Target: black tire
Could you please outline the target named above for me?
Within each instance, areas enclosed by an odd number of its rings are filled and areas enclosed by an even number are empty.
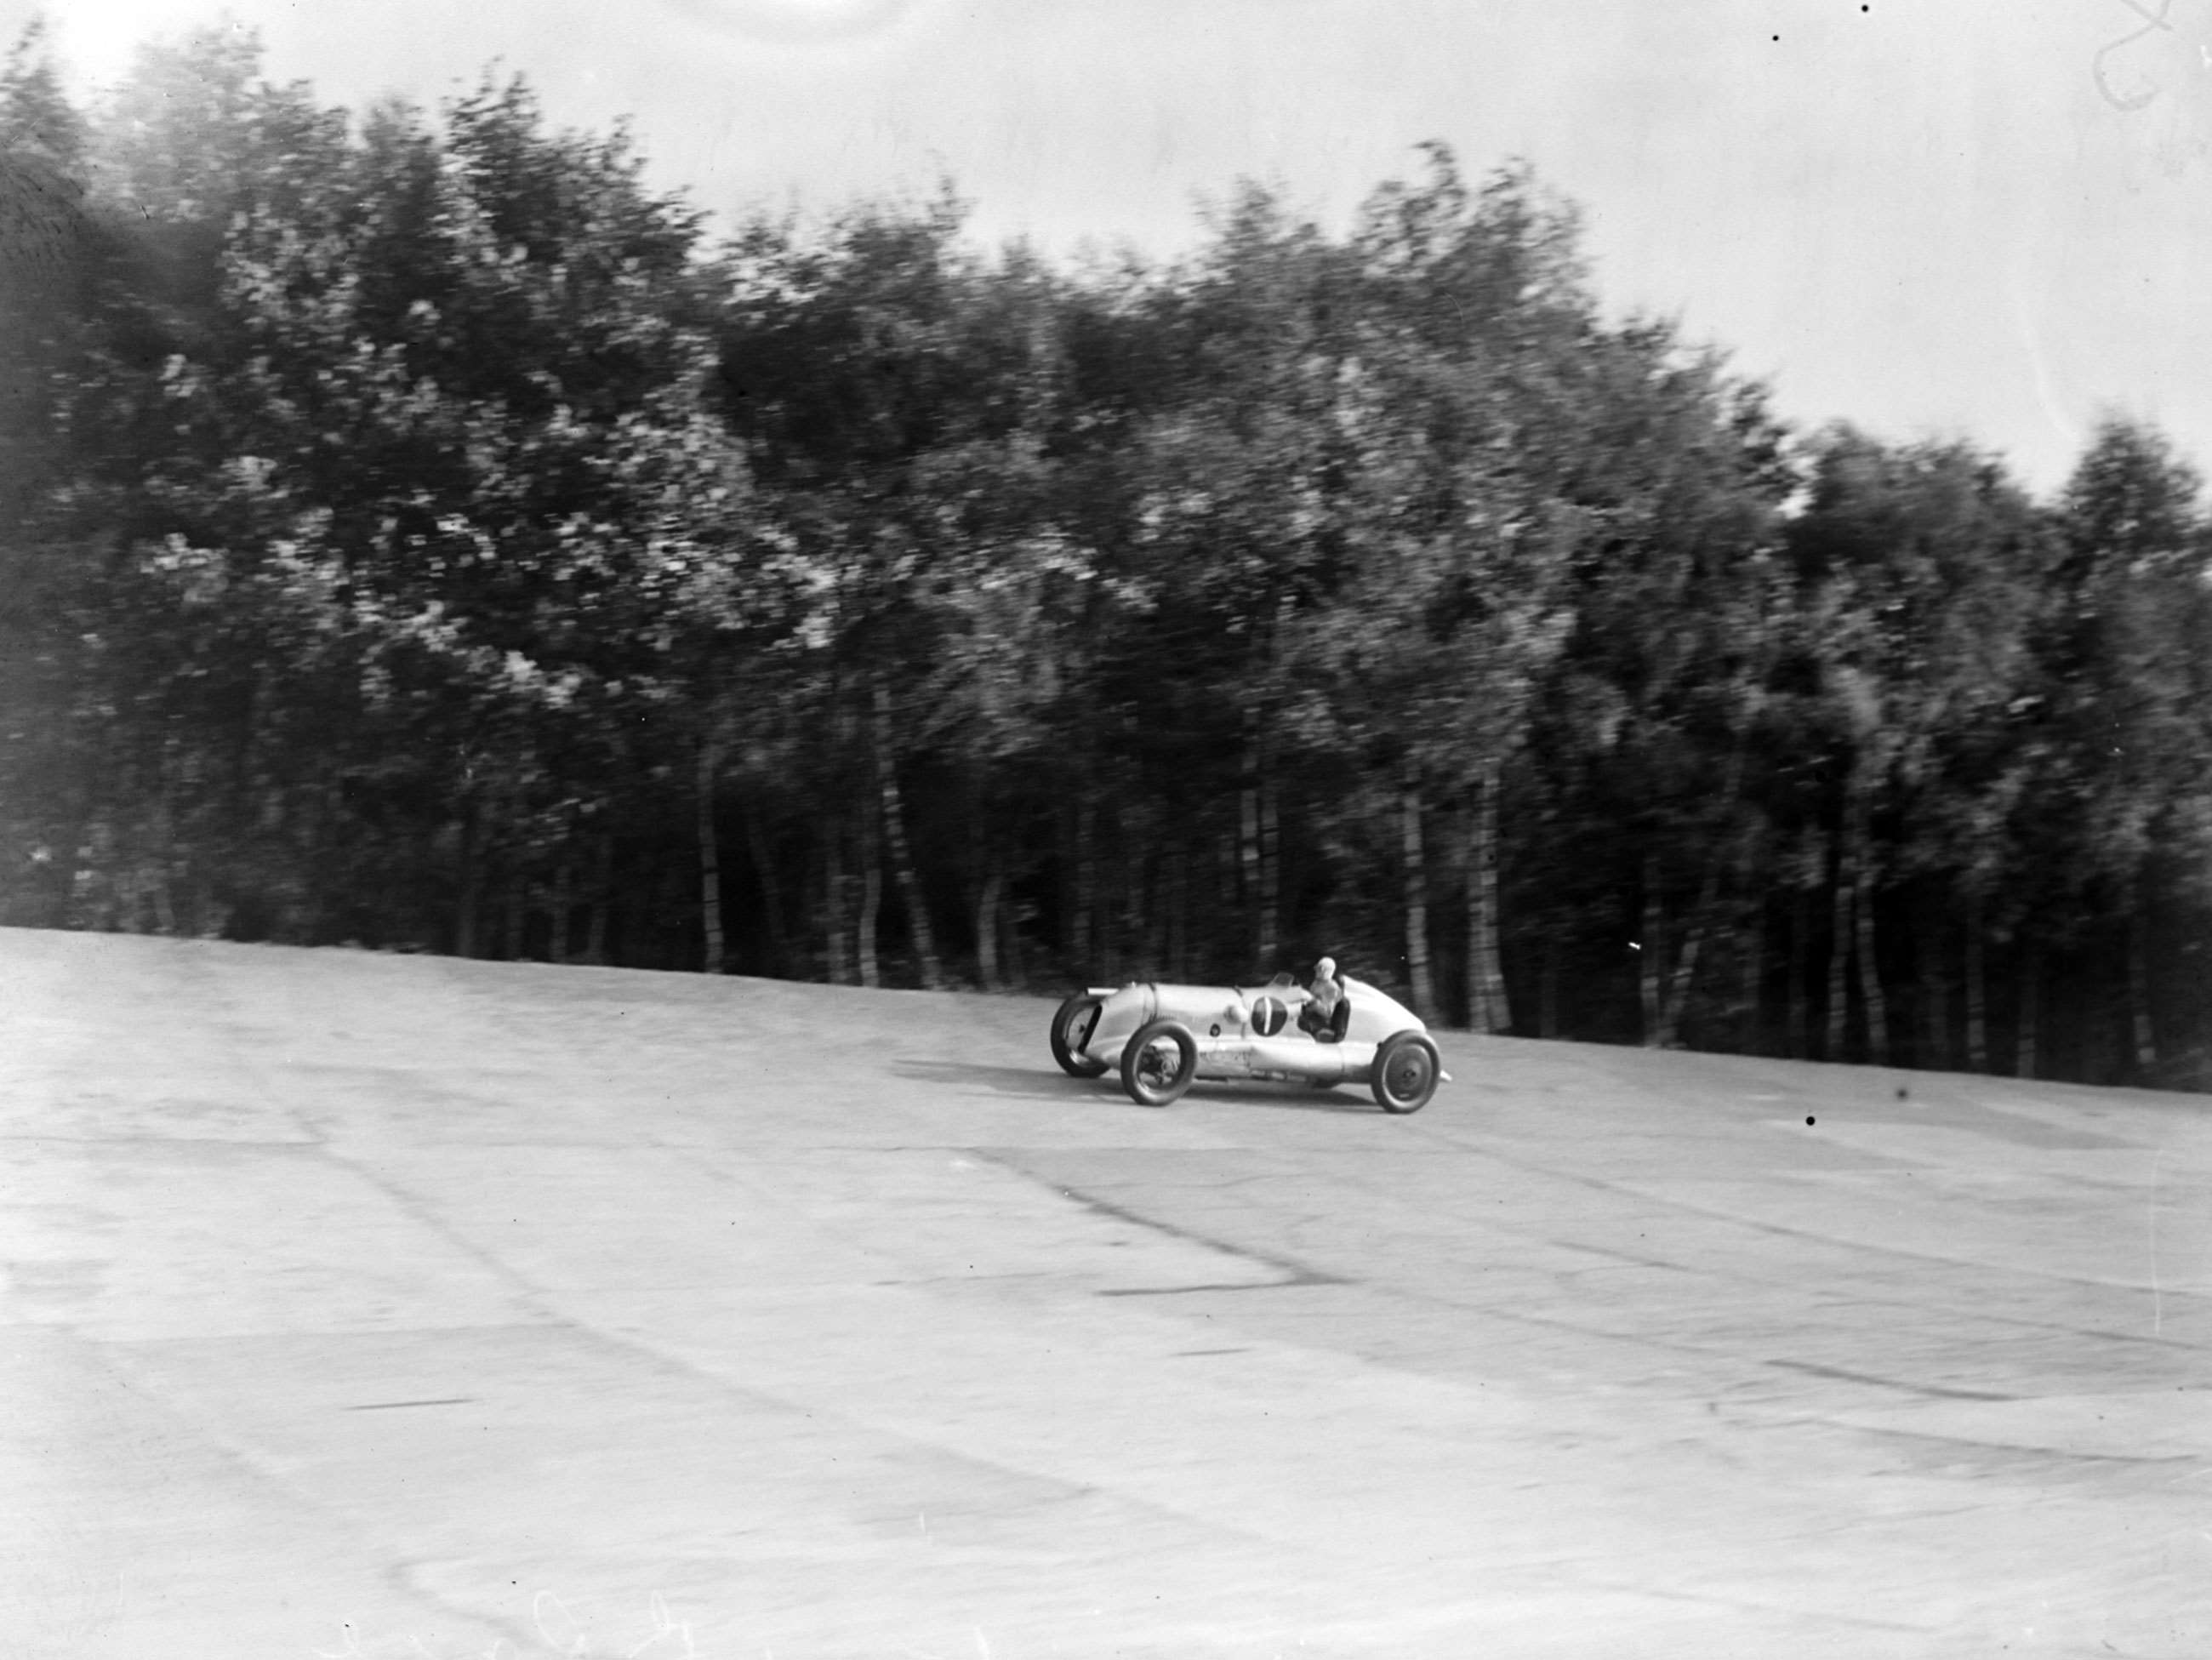
[[[1069,1075],[1085,1079],[1099,1077],[1108,1070],[1108,1062],[1095,1061],[1079,1053],[1088,1044],[1104,999],[1092,994],[1078,992],[1063,1001],[1053,1018],[1049,1037],[1050,1050],[1057,1064]]]
[[[1123,1050],[1121,1073],[1124,1089],[1138,1104],[1158,1107],[1170,1104],[1188,1090],[1194,1077],[1197,1060],[1196,1040],[1189,1028],[1175,1019],[1158,1019],[1146,1025],[1132,1037]],[[1166,1049],[1172,1047],[1175,1061],[1171,1070],[1164,1066]]]
[[[1422,1032],[1408,1031],[1392,1035],[1378,1048],[1370,1074],[1370,1086],[1375,1098],[1386,1112],[1405,1116],[1419,1110],[1432,1097],[1442,1072],[1439,1051],[1431,1039]]]

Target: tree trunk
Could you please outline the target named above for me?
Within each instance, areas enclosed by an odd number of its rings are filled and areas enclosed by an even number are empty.
[[[107,871],[106,896],[98,925],[100,932],[139,933],[139,910],[136,867],[123,861],[118,854]]]
[[[1003,875],[994,864],[984,876],[977,903],[975,920],[978,976],[981,985],[987,990],[999,989],[1001,981],[997,938]]]
[[[1826,965],[1824,1061],[1832,1063],[1844,1061],[1848,1010],[1846,967],[1850,947],[1854,873],[1851,868],[1852,849],[1846,836],[1838,848],[1831,889],[1831,925]]]
[[[82,866],[82,854],[90,838],[93,809],[80,789],[72,803],[62,834],[51,847],[45,865],[47,926],[61,929],[72,926],[76,893],[76,873]]]
[[[749,806],[742,814],[749,848],[762,895],[763,911],[776,974],[788,976],[793,965],[785,931],[784,909],[772,851],[766,838],[760,813]]]
[[[2041,981],[2043,977],[2043,953],[2039,945],[2029,944],[2021,952],[2017,1005],[2018,1013],[2015,1037],[2015,1075],[2025,1079],[2038,1077]]]
[[[1688,1004],[1718,900],[1717,873],[1710,871],[1692,911],[1680,956],[1674,961],[1661,994],[1662,1038],[1662,1048],[1679,1048],[1680,1021]]]
[[[921,886],[905,825],[902,798],[892,771],[886,763],[883,776],[885,851],[907,918],[909,939],[917,957],[923,988],[933,991],[945,989],[945,981],[924,892]]]
[[[1886,995],[1881,981],[1875,915],[1872,861],[1867,848],[1863,819],[1853,830],[1855,883],[1854,905],[1855,945],[1853,958],[1868,1031],[1869,1059],[1878,1066],[1893,1065]]]
[[[167,859],[158,858],[151,864],[149,884],[156,933],[166,937],[177,937],[180,932],[172,894]]]
[[[1969,1070],[1984,1074],[1989,1071],[1986,1015],[1986,975],[1981,903],[1978,898],[1970,901],[1966,925],[1964,973],[1965,983],[1966,1056]]]
[[[714,813],[714,795],[719,770],[719,748],[712,739],[702,740],[697,754],[696,803],[696,827],[701,876],[700,906],[703,939],[702,972],[718,976],[725,971],[724,935],[721,907],[720,847]]]
[[[854,984],[855,972],[849,923],[849,877],[845,868],[842,827],[835,812],[825,815],[823,825],[823,915],[826,970],[832,984]]]
[[[1947,985],[1943,968],[1940,910],[1923,898],[1915,908],[1917,921],[1915,942],[1917,990],[1915,999],[1917,1031],[1915,1061],[1922,1068],[1938,1069],[1949,1064]]]
[[[1413,1011],[1426,1020],[1434,1012],[1428,941],[1428,899],[1423,835],[1423,798],[1415,773],[1410,764],[1404,770],[1401,803],[1407,970]]]
[[[1739,998],[1742,1023],[1739,1042],[1745,1053],[1763,1053],[1765,1049],[1760,1023],[1766,921],[1763,906],[1754,899],[1747,921],[1736,936],[1740,973]]]
[[[1747,886],[1754,846],[1754,830],[1747,824],[1734,838],[1714,838],[1710,845],[1679,960],[1669,964],[1667,952],[1661,949],[1657,912],[1646,929],[1646,953],[1656,953],[1656,968],[1663,970],[1666,976],[1657,989],[1659,1047],[1679,1047],[1679,1025],[1692,989],[1704,946],[1710,934],[1718,903],[1723,879],[1731,850],[1741,885]],[[1721,797],[1724,807],[1731,812],[1741,791],[1746,751],[1740,738],[1730,755]],[[1647,875],[1656,876],[1656,863],[1647,857]],[[1647,1042],[1653,1025],[1647,1017]]]
[[[1018,904],[1001,912],[1001,940],[1004,972],[1010,985],[1019,987],[1030,984],[1030,960],[1026,947],[1024,923],[1030,913],[1028,908]]]
[[[556,867],[550,904],[551,911],[548,955],[550,962],[564,965],[568,960],[568,948],[574,887],[573,860],[565,852]]]
[[[509,962],[523,961],[526,954],[526,928],[528,909],[528,879],[523,872],[518,871],[510,877],[506,887],[503,906],[503,937],[501,948],[503,959]]]
[[[1807,1059],[1809,1043],[1809,1011],[1808,1007],[1812,890],[1802,887],[1795,890],[1791,909],[1785,1027],[1785,1048],[1788,1059]]]
[[[1468,830],[1467,908],[1468,969],[1468,1023],[1473,1031],[1500,1034],[1510,1029],[1511,1017],[1502,967],[1500,943],[1499,821],[1502,810],[1502,763],[1494,757],[1486,761],[1479,775]]]
[[[651,915],[653,925],[653,966],[666,971],[679,970],[691,961],[690,948],[682,943],[693,936],[690,920],[696,913],[696,897],[688,876],[688,861],[661,848],[655,853],[651,864]]]
[[[170,889],[170,875],[174,844],[173,821],[169,805],[170,786],[165,775],[161,775],[153,811],[153,846],[147,863],[149,891],[153,908],[155,932],[167,937],[175,937],[179,932]],[[310,848],[305,863],[312,871],[318,864]]]
[[[943,990],[945,980],[927,904],[910,850],[901,793],[892,755],[889,692],[880,683],[873,688],[874,752],[887,854],[907,916],[909,939],[918,957],[923,987],[931,991]]]
[[[2159,1060],[2150,998],[2147,929],[2138,888],[2138,902],[2128,918],[2126,946],[2130,1029],[2136,1080],[2146,1081],[2155,1073]]]
[[[1538,1036],[1548,1041],[1559,1036],[1559,952],[1556,943],[1547,936],[1543,944],[1539,990]]]
[[[860,909],[855,932],[856,955],[860,983],[866,988],[877,988],[880,984],[878,944],[882,886],[882,875],[877,836],[872,816],[864,813],[860,843],[862,864]]]
[[[1147,977],[1172,980],[1176,977],[1168,971],[1170,940],[1173,854],[1160,851],[1146,858],[1139,867],[1146,924],[1145,947]],[[1147,845],[1158,841],[1158,836],[1147,836]]]
[[[1672,1034],[1668,1027],[1662,979],[1664,955],[1657,857],[1647,843],[1640,867],[1640,914],[1636,949],[1643,1047],[1673,1048]]]
[[[584,960],[590,964],[603,965],[607,962],[607,938],[610,911],[613,897],[614,839],[611,834],[603,833],[599,839],[599,856],[587,924]]]
[[[1093,928],[1097,885],[1096,848],[1096,805],[1085,784],[1077,806],[1074,822],[1075,843],[1073,913],[1070,932],[1072,949],[1082,974],[1087,977],[1098,972],[1092,961],[1095,944]]]
[[[1258,786],[1260,844],[1260,901],[1258,923],[1258,968],[1272,971],[1280,950],[1280,853],[1277,788],[1272,778],[1263,769]],[[1265,765],[1264,750],[1261,758]]]
[[[460,827],[458,847],[459,866],[454,929],[454,955],[471,959],[477,955],[477,930],[482,884],[481,806],[473,797],[469,800]]]
[[[1172,980],[1182,981],[1187,978],[1189,957],[1188,901],[1188,855],[1186,848],[1178,843],[1170,852],[1168,875],[1166,970]]]
[[[1119,909],[1109,909],[1115,958],[1135,968],[1135,977],[1150,981],[1158,979],[1157,967],[1149,956],[1150,946],[1144,879],[1144,860],[1137,849],[1145,838],[1133,834],[1127,815],[1115,813],[1116,882],[1120,897]]]
[[[1240,800],[1240,847],[1244,903],[1249,907],[1255,927],[1255,966],[1270,970],[1280,949],[1279,853],[1277,794],[1270,775],[1264,731],[1256,713],[1247,713],[1244,732],[1243,760],[1245,781]]]
[[[1763,818],[1756,812],[1747,813],[1737,841],[1734,877],[1734,892],[1740,914],[1746,919],[1733,933],[1739,954],[1740,999],[1742,1025],[1740,1043],[1746,1053],[1765,1052],[1760,1018],[1764,982],[1767,915],[1765,895],[1758,883],[1758,861],[1763,839]]]
[[[1249,729],[1245,757],[1247,780],[1239,794],[1239,899],[1255,925],[1255,934],[1263,935],[1268,931],[1263,915],[1262,891],[1263,887],[1261,813],[1256,769]]]

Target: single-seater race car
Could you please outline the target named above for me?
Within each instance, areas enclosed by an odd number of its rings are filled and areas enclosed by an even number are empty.
[[[1439,1081],[1450,1081],[1422,1019],[1379,989],[1344,976],[1336,977],[1346,995],[1330,1024],[1298,1018],[1314,995],[1284,973],[1259,988],[1133,982],[1120,988],[1091,988],[1066,998],[1054,1015],[1048,1041],[1055,1061],[1073,1077],[1095,1078],[1117,1069],[1123,1088],[1140,1105],[1164,1106],[1181,1097],[1195,1079],[1250,1079],[1304,1082],[1316,1088],[1365,1082],[1385,1112],[1409,1115],[1428,1104]]]

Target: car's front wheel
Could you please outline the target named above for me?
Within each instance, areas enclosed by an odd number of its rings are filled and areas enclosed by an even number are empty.
[[[1121,1079],[1127,1092],[1140,1105],[1165,1106],[1178,1098],[1188,1090],[1195,1075],[1197,1055],[1195,1037],[1185,1025],[1174,1019],[1159,1019],[1145,1025],[1128,1041],[1121,1059]]]
[[[1386,1112],[1402,1115],[1419,1111],[1431,1098],[1441,1073],[1440,1055],[1432,1041],[1424,1033],[1408,1031],[1394,1034],[1379,1047],[1370,1073],[1370,1085],[1375,1098]]]
[[[1063,1001],[1054,1016],[1048,1037],[1053,1057],[1064,1072],[1079,1078],[1097,1078],[1108,1070],[1108,1062],[1095,1061],[1083,1053],[1097,1027],[1103,1000],[1092,993],[1077,993]]]

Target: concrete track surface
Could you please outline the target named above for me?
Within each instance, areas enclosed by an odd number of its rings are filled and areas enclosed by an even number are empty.
[[[2212,1102],[2196,1098],[1446,1036],[1452,1084],[1418,1117],[1387,1118],[1359,1093],[1207,1085],[1163,1111],[1052,1068],[1043,1003],[596,970],[0,931],[0,1651],[15,1660],[309,1660],[326,1657],[1691,1657],[2212,1656]]]

